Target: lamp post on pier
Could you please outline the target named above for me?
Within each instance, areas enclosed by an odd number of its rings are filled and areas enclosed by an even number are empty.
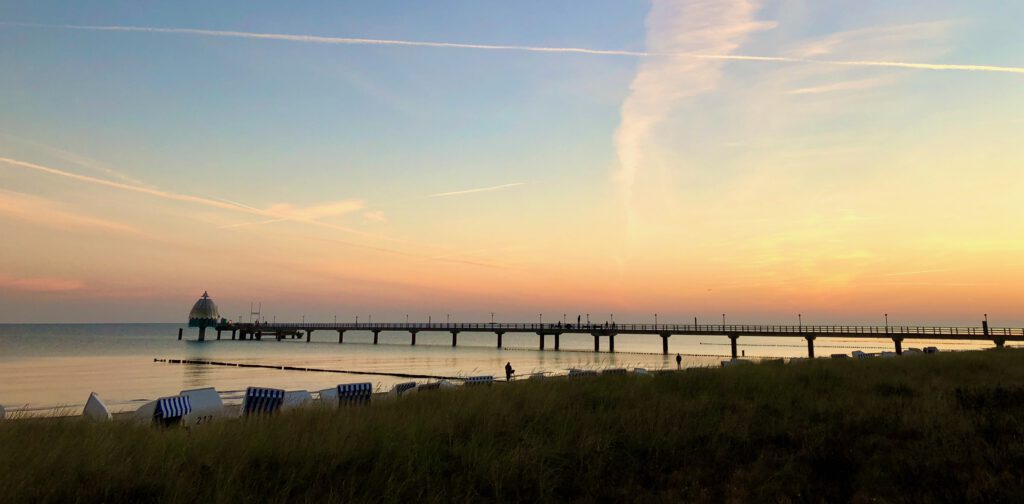
[[[885,333],[887,334],[889,333],[888,318],[888,314],[886,313],[884,314],[885,320]]]
[[[798,327],[800,332],[802,332],[802,314],[798,314]]]
[[[658,315],[656,312],[654,315],[655,326],[655,330],[657,330],[658,326]]]

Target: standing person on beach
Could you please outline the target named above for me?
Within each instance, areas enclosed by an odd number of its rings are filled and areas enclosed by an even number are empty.
[[[514,370],[511,365],[508,361],[505,366],[506,381],[509,382],[511,379],[512,374],[514,374]]]
[[[681,354],[678,354],[678,352],[675,358],[677,365],[677,369],[681,369],[681,365],[682,359]]]

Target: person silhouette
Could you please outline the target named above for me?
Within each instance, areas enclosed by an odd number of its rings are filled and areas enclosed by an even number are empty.
[[[505,366],[506,382],[510,381],[511,379],[512,374],[515,372],[510,363],[511,362],[507,362]]]
[[[677,369],[681,369],[681,365],[682,359],[681,354],[678,354],[678,352],[675,358],[677,365]]]

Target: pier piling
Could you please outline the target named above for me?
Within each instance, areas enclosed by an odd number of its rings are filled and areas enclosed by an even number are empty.
[[[378,330],[374,330],[373,333],[373,345],[377,345],[379,341],[379,335],[380,331]]]
[[[560,333],[556,333],[555,335],[554,333],[554,350],[556,351],[560,351]]]
[[[897,355],[902,355],[903,352],[902,345],[903,338],[893,337],[893,341],[895,345],[895,351]]]
[[[415,346],[416,344],[417,331],[410,331],[411,337],[411,346]]]
[[[178,338],[177,338],[179,341],[182,340],[183,336],[183,328],[179,328],[178,331]]]
[[[343,339],[345,331],[343,330],[338,330],[338,343],[341,344],[343,343]]]
[[[599,334],[594,333],[596,334],[593,334],[594,340],[594,352],[596,353],[600,351],[599,346],[600,338]]]
[[[738,339],[739,335],[731,334],[727,337],[729,337],[731,344],[731,355],[732,359],[736,359],[738,357],[737,352],[738,345],[737,344]]]
[[[545,348],[545,336],[543,332],[538,332],[539,340],[539,350],[543,351]]]
[[[664,333],[660,335],[662,339],[662,351],[663,355],[669,355],[669,350],[668,341],[671,334],[667,333]]]
[[[459,332],[460,331],[451,331],[452,337],[452,342],[451,346],[456,348],[457,344],[457,339]]]
[[[499,349],[503,348],[503,338],[504,332],[496,332],[497,340],[497,348]]]
[[[613,334],[609,335],[609,352],[614,354],[615,350],[615,336],[616,335]]]
[[[812,359],[815,357],[814,352],[814,344],[815,336],[809,335],[804,337],[807,341],[808,349],[808,358]]]

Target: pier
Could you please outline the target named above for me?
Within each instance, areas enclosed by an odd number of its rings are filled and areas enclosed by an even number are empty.
[[[282,322],[276,323],[246,322],[242,323],[222,323],[215,326],[218,341],[226,331],[233,340],[261,340],[265,337],[281,340],[304,338],[309,343],[316,332],[336,334],[338,343],[344,343],[345,332],[356,331],[373,333],[372,343],[376,345],[382,332],[396,332],[409,334],[409,345],[415,346],[417,334],[425,332],[450,333],[452,347],[458,346],[458,335],[463,332],[494,333],[496,348],[502,348],[503,336],[509,333],[532,333],[538,336],[537,350],[560,351],[560,336],[564,334],[579,334],[592,336],[594,352],[600,352],[604,347],[609,352],[615,353],[615,337],[621,335],[643,335],[662,338],[662,354],[670,354],[669,338],[692,336],[718,336],[729,339],[733,358],[738,357],[738,339],[752,337],[786,337],[806,340],[809,358],[815,357],[815,341],[819,338],[853,338],[890,340],[896,354],[903,354],[903,342],[907,340],[935,340],[990,341],[1000,349],[1009,341],[1024,341],[1024,328],[991,328],[986,321],[979,327],[800,325],[754,325],[642,324],[487,323],[376,323],[330,323]]]

